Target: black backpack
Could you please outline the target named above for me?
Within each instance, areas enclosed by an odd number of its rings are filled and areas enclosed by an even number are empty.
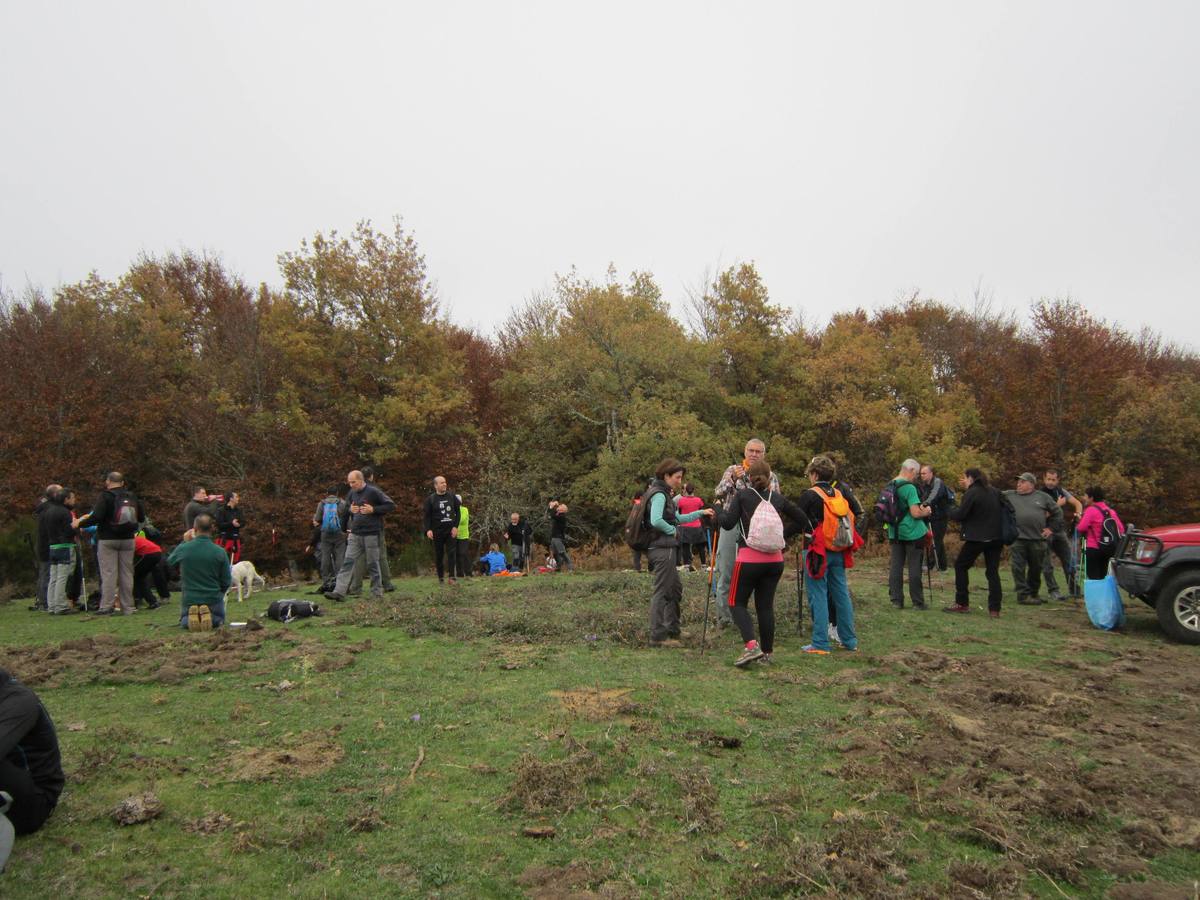
[[[272,601],[266,613],[269,619],[285,623],[296,619],[322,615],[318,605],[310,601],[287,599]]]
[[[115,491],[113,495],[113,508],[111,517],[108,524],[114,530],[131,537],[135,535],[138,529],[138,512],[136,498],[124,491]]]
[[[877,519],[881,523],[896,528],[904,517],[905,512],[898,494],[898,490],[895,480],[888,482],[881,491],[874,507]]]
[[[634,504],[628,515],[624,530],[625,541],[630,548],[640,551],[647,551],[657,531],[649,525],[648,518],[649,502],[651,497],[663,491],[654,489],[646,492],[641,499],[640,503]]]
[[[1100,511],[1103,517],[1098,543],[1099,548],[1103,550],[1115,550],[1116,546],[1122,535],[1120,528],[1110,510],[1102,508]]]
[[[1019,531],[1014,508],[1008,498],[1001,494],[1000,501],[1001,512],[1000,527],[1000,539],[1005,546],[1011,546],[1017,539]]]

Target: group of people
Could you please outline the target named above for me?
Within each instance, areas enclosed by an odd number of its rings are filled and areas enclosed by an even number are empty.
[[[1043,580],[1050,600],[1065,600],[1082,596],[1077,547],[1082,543],[1086,579],[1105,578],[1116,544],[1103,538],[1105,520],[1112,520],[1111,533],[1122,534],[1126,528],[1115,510],[1107,504],[1102,486],[1091,486],[1078,498],[1061,484],[1059,471],[1047,468],[1040,483],[1032,472],[1020,473],[1013,488],[1003,491],[993,486],[978,467],[967,468],[958,482],[963,492],[959,503],[929,466],[908,458],[890,485],[899,502],[896,521],[885,524],[890,545],[889,596],[894,606],[903,608],[906,571],[910,604],[916,609],[926,609],[923,581],[923,561],[945,571],[944,524],[938,527],[938,520],[960,523],[962,544],[955,561],[955,599],[944,611],[954,613],[969,613],[969,573],[979,556],[984,556],[989,616],[1000,617],[1003,596],[998,569],[1005,545],[1009,547],[1016,603],[1035,606],[1047,602],[1041,592]],[[1054,561],[1060,561],[1066,592],[1059,587]],[[1006,519],[1011,520],[1013,532],[1005,537]]]

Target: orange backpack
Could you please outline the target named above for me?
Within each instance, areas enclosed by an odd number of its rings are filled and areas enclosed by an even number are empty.
[[[844,550],[853,547],[854,535],[855,517],[847,501],[838,489],[833,488],[833,496],[827,495],[824,490],[819,490],[824,506],[822,529],[826,548],[830,550]]]

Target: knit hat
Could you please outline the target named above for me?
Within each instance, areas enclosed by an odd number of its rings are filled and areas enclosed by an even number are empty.
[[[1037,478],[1032,472],[1024,472],[1019,475],[1018,480],[1025,481],[1035,485],[1037,484]]]

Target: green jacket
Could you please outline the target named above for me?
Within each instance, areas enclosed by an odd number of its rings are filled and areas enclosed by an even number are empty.
[[[904,514],[897,528],[897,534],[893,536],[891,526],[885,526],[890,540],[915,541],[925,537],[928,527],[923,519],[916,519],[912,517],[909,510],[912,505],[919,505],[920,501],[918,490],[911,481],[900,479],[894,479],[900,504]]]
[[[181,564],[182,603],[184,607],[201,604],[212,605],[223,601],[225,593],[232,584],[231,567],[228,554],[213,542],[210,536],[199,535],[191,541],[179,544],[167,558],[170,565]]]
[[[466,540],[470,538],[469,529],[469,509],[464,505],[460,505],[460,516],[457,534],[457,540]]]

